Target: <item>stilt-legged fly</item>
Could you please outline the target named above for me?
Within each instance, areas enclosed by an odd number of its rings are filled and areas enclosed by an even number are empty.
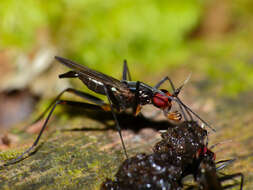
[[[71,88],[66,89],[59,94],[52,103],[42,114],[37,120],[41,119],[50,109],[50,111],[46,119],[38,136],[32,146],[16,159],[10,161],[7,165],[14,163],[22,159],[24,155],[28,153],[37,145],[42,134],[53,112],[57,105],[66,105],[82,107],[86,107],[91,109],[98,106],[107,111],[111,111],[116,124],[116,128],[118,131],[126,157],[127,157],[127,154],[124,142],[122,137],[120,125],[116,116],[115,110],[120,111],[125,110],[128,108],[132,108],[134,114],[136,115],[140,112],[142,105],[151,104],[161,109],[167,117],[168,119],[177,121],[181,120],[183,114],[184,120],[193,120],[192,115],[193,115],[214,131],[216,131],[187,106],[181,101],[178,95],[184,84],[176,89],[168,76],[164,78],[153,87],[139,81],[132,81],[126,60],[124,61],[123,74],[121,81],[109,76],[64,58],[56,56],[55,59],[72,70],[59,76],[59,78],[78,78],[91,90],[99,94],[105,95],[108,100],[108,104],[99,98],[84,92]],[[93,103],[94,104],[89,104],[81,102],[60,100],[60,98],[64,92],[72,93]],[[170,94],[167,90],[159,90],[158,88],[167,80],[169,81],[174,93]],[[182,115],[178,112],[170,112],[172,105],[172,101],[174,101],[179,105]]]
[[[215,163],[215,159],[216,157],[214,152],[213,152],[205,146],[203,148],[199,149],[196,155],[196,158],[193,165],[192,170],[192,174],[194,175],[195,181],[199,184],[197,188],[193,186],[188,187],[187,190],[199,189],[210,190],[222,190],[232,188],[238,185],[240,186],[240,190],[244,189],[243,188],[244,177],[242,173],[227,174],[223,174],[223,173],[219,171],[224,168],[230,164],[235,161],[235,159],[223,160],[216,162]],[[240,182],[236,182],[234,178],[240,178]],[[233,183],[228,183],[229,181]],[[224,185],[222,184],[225,183]]]
[[[73,70],[63,74],[59,75],[60,78],[78,78],[91,90],[99,94],[106,95],[109,101],[109,105],[104,103],[104,102],[96,97],[90,95],[85,93],[85,98],[89,100],[98,105],[103,106],[104,109],[108,109],[115,108],[119,111],[125,110],[127,108],[132,108],[135,115],[138,114],[142,106],[148,104],[152,104],[157,107],[163,110],[165,114],[169,119],[179,121],[177,120],[181,120],[181,114],[173,112],[170,112],[172,105],[172,100],[178,103],[180,107],[185,119],[187,119],[187,116],[192,120],[192,114],[202,121],[205,125],[209,126],[214,132],[215,130],[203,120],[180,100],[178,96],[184,84],[176,89],[173,84],[169,77],[165,77],[160,81],[153,87],[139,81],[131,81],[130,73],[127,64],[124,60],[123,76],[121,81],[99,72],[95,71],[66,59],[61,57],[55,57],[58,61]],[[163,89],[161,90],[158,89],[167,79],[170,83],[174,92],[171,94],[166,90]],[[184,109],[188,114],[186,117]],[[188,79],[184,82],[188,81]]]

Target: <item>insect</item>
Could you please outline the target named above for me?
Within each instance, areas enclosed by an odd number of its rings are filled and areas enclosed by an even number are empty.
[[[122,81],[121,81],[97,71],[91,69],[85,66],[80,65],[70,60],[56,56],[55,59],[64,65],[70,68],[72,70],[58,76],[61,78],[78,78],[91,90],[99,94],[105,95],[108,99],[108,103],[106,103],[101,99],[89,94],[72,88],[68,88],[62,91],[55,99],[52,103],[41,115],[36,121],[40,120],[49,110],[49,113],[45,121],[39,134],[31,147],[26,150],[22,155],[6,164],[7,165],[21,160],[25,154],[27,154],[37,145],[42,134],[45,129],[50,118],[57,105],[66,105],[94,109],[98,106],[104,110],[111,111],[113,117],[115,121],[116,128],[118,131],[125,155],[128,157],[124,142],[122,137],[121,130],[115,111],[122,111],[128,108],[132,108],[134,114],[137,115],[145,104],[151,104],[161,109],[167,118],[176,121],[180,121],[183,114],[184,120],[193,120],[192,114],[195,116],[214,131],[214,129],[181,101],[178,95],[186,82],[178,88],[175,88],[169,77],[165,77],[153,87],[139,81],[132,81],[126,60],[124,61]],[[66,92],[68,92],[78,96],[92,103],[92,104],[82,102],[62,100],[59,98]],[[160,90],[158,89],[166,80],[168,80],[174,92],[171,94],[165,89]],[[182,115],[178,112],[170,112],[172,105],[172,101],[176,102],[179,106]]]
[[[219,171],[235,160],[223,160],[215,163],[215,154],[207,146],[205,139],[208,133],[194,122],[184,122],[171,128],[161,134],[162,140],[155,145],[151,154],[140,153],[124,161],[117,172],[114,180],[108,179],[101,185],[101,190],[116,190],[139,189],[172,190],[179,190],[184,189],[191,190],[195,189],[202,190],[220,190],[227,189],[236,185],[235,183],[228,185],[222,185],[222,183],[241,176],[240,189],[242,190],[243,184],[243,175],[240,173],[229,175],[222,174],[220,177]],[[193,175],[197,185],[184,184],[183,179],[189,175]]]
[[[210,127],[214,132],[215,130],[196,114],[179,99],[178,95],[183,87],[183,85],[176,89],[174,85],[169,77],[165,77],[160,81],[153,87],[139,81],[132,81],[128,67],[126,61],[124,61],[122,81],[116,79],[104,74],[73,62],[67,59],[61,57],[55,56],[56,60],[68,67],[72,69],[72,70],[66,73],[59,75],[60,78],[78,78],[91,90],[99,94],[106,95],[108,100],[109,104],[107,104],[102,100],[83,92],[78,91],[73,89],[68,89],[67,91],[72,92],[77,95],[82,94],[82,97],[101,107],[106,110],[111,110],[113,116],[116,123],[116,127],[119,133],[125,154],[127,155],[126,150],[123,139],[121,133],[121,129],[113,108],[119,111],[125,110],[128,108],[132,108],[134,114],[137,115],[140,111],[142,106],[148,104],[152,104],[157,107],[163,110],[164,113],[169,119],[178,121],[181,120],[181,114],[177,112],[170,112],[172,105],[172,101],[177,102],[180,108],[185,119],[187,120],[186,112],[191,121],[193,116],[190,113],[194,114],[198,118],[205,124]],[[169,81],[173,90],[173,94],[171,94],[166,90],[157,90],[167,79]],[[188,81],[186,79],[185,83]]]
[[[235,161],[235,159],[223,160],[219,161],[215,163],[215,153],[214,153],[209,149],[205,146],[198,150],[192,169],[192,173],[194,176],[195,181],[197,182],[198,186],[190,186],[186,189],[188,190],[192,189],[217,190],[222,190],[232,188],[238,185],[240,186],[240,190],[244,189],[243,188],[243,185],[244,177],[242,173],[226,174],[221,173],[220,170],[227,166],[233,162]],[[240,183],[238,183],[233,180],[236,178],[240,178]],[[232,181],[232,183],[226,184],[228,181]],[[221,184],[225,182],[225,185]]]

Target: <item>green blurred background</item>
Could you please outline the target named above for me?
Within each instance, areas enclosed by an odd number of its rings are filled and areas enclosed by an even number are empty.
[[[247,0],[141,0],[130,1],[124,0],[109,0],[105,1],[89,0],[49,0],[0,0],[0,133],[7,135],[14,147],[27,137],[16,140],[22,128],[12,128],[10,132],[5,133],[11,126],[27,119],[29,115],[32,119],[44,109],[55,95],[67,87],[73,86],[79,89],[87,90],[82,83],[76,80],[59,80],[57,76],[68,70],[53,59],[55,55],[63,56],[117,78],[121,77],[123,59],[127,59],[133,79],[142,81],[152,85],[165,76],[169,75],[178,87],[192,72],[192,77],[182,93],[183,99],[195,110],[221,129],[214,139],[220,141],[228,139],[236,139],[238,143],[232,144],[233,150],[228,145],[225,156],[239,157],[241,161],[232,169],[235,173],[240,170],[249,174],[248,181],[253,181],[252,160],[253,137],[252,130],[253,84],[253,21],[253,0]],[[0,149],[9,149],[9,144],[3,139],[7,136],[0,135]],[[71,122],[72,117],[66,116],[64,122]],[[34,139],[30,134],[28,145]],[[252,182],[245,187],[251,189]],[[5,184],[16,184],[12,181]],[[7,174],[12,176],[12,170]],[[66,179],[72,179],[66,174]],[[238,131],[242,132],[238,138]],[[36,104],[38,109],[33,109]],[[168,88],[167,83],[163,87]],[[61,115],[65,116],[61,111]]]
[[[78,0],[70,1],[64,0],[38,1],[30,0],[19,1],[13,0],[1,0],[0,9],[0,47],[2,60],[6,60],[7,64],[18,64],[17,57],[26,56],[30,62],[43,49],[53,49],[55,54],[67,57],[114,76],[119,76],[123,58],[127,59],[131,67],[135,67],[136,76],[144,70],[158,73],[166,68],[168,73],[173,68],[184,65],[202,68],[197,71],[211,78],[210,83],[222,82],[224,86],[217,92],[229,96],[235,96],[239,93],[251,89],[253,85],[252,52],[252,9],[253,3],[249,0],[241,0],[205,1],[199,0],[161,1],[143,0],[131,1],[114,1]]]

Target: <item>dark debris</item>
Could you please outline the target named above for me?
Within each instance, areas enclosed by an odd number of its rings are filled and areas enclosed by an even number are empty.
[[[215,155],[207,146],[206,139],[207,135],[207,131],[199,126],[196,122],[190,121],[192,122],[183,122],[173,127],[169,127],[167,131],[161,134],[162,140],[160,141],[154,146],[152,154],[139,153],[139,154],[124,161],[117,172],[114,180],[108,179],[101,185],[101,190],[179,190],[183,189],[192,190],[194,189],[199,190],[221,190],[233,187],[239,184],[241,185],[240,189],[242,190],[243,184],[243,175],[240,173],[229,175],[220,175],[216,168]],[[182,182],[184,177],[189,175],[193,175],[196,184],[190,184],[186,185]],[[222,186],[222,182],[233,181],[234,183],[234,179],[239,177],[241,178],[241,182]]]
[[[124,161],[117,173],[114,181],[109,179],[101,185],[101,190],[118,190],[135,189],[170,190],[168,189],[178,190],[182,188],[181,180],[188,172],[189,168],[193,164],[196,154],[200,148],[204,146],[204,143],[207,132],[194,122],[183,122],[161,134],[162,140],[155,145],[153,149],[153,153],[148,155],[144,153],[135,156]]]

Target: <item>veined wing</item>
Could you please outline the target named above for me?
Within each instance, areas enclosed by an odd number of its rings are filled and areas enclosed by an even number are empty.
[[[118,80],[114,78],[97,71],[90,69],[87,67],[76,63],[70,60],[57,56],[54,58],[64,65],[72,69],[78,74],[78,78],[83,81],[86,86],[93,91],[97,93],[105,94],[104,89],[104,85],[116,88],[115,90],[124,91],[129,91],[129,90],[125,83],[123,83]]]

